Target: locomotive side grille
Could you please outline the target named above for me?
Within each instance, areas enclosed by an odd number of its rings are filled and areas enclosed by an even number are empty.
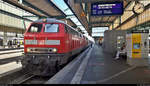
[[[36,45],[37,44],[37,40],[25,40],[25,44],[31,44]]]
[[[45,44],[48,45],[60,45],[60,40],[45,40]]]
[[[47,52],[50,51],[46,48],[36,48],[35,51],[40,52]]]

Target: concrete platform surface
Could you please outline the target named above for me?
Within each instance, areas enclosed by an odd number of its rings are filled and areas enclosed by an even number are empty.
[[[19,49],[15,50],[10,50],[4,51],[0,51],[0,55],[3,54],[10,53],[19,52],[23,52],[24,49]]]
[[[95,44],[91,51],[90,50],[86,53],[85,54],[87,55],[83,55],[84,57],[82,61],[80,61],[80,63],[74,66],[73,69],[69,70],[66,67],[65,71],[69,71],[68,73],[63,76],[65,77],[59,77],[59,76],[64,74],[65,73],[60,71],[58,77],[57,74],[52,78],[58,83],[53,83],[51,79],[45,84],[140,84],[150,84],[150,67],[142,67],[130,66],[126,63],[125,59],[122,59],[116,60],[112,57],[113,56],[104,52],[103,51],[101,47]],[[60,81],[59,82],[57,78],[56,80],[56,75],[58,79],[59,78]]]
[[[6,46],[5,48],[1,46],[0,47],[0,51],[5,51],[10,50],[23,49],[24,47],[24,45],[21,45],[20,48],[10,48]]]
[[[144,83],[148,83],[150,80],[150,75],[146,74],[147,73],[149,72],[150,74],[150,70],[149,67],[140,67],[130,66],[126,63],[125,59],[115,60],[114,59],[111,55],[103,52],[101,47],[95,45],[91,55],[91,59],[90,57],[87,67],[80,83],[83,84],[129,84],[127,83],[131,84]]]
[[[20,52],[16,53],[6,54],[0,55],[0,60],[5,59],[18,57],[23,55],[22,52]]]

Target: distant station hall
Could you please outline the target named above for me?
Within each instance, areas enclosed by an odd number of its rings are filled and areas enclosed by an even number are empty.
[[[9,84],[135,84],[139,86],[144,86],[150,84],[150,0],[0,0],[0,85]]]

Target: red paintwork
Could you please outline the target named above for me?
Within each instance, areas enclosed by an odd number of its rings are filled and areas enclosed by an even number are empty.
[[[57,53],[65,53],[69,52],[73,50],[77,50],[77,49],[85,47],[88,43],[85,39],[80,37],[81,36],[75,36],[71,34],[65,32],[65,25],[61,23],[57,23],[55,24],[59,24],[59,32],[55,33],[45,33],[44,30],[45,24],[48,24],[46,23],[41,23],[44,24],[42,28],[42,31],[39,33],[29,33],[27,32],[29,28],[26,31],[24,35],[24,41],[25,42],[26,39],[27,40],[34,40],[34,37],[36,37],[36,40],[45,40],[46,37],[49,40],[60,40],[60,45],[26,45],[26,43],[25,43],[24,42],[24,48],[24,52],[27,53],[27,48],[30,47],[36,47],[45,48],[43,47],[48,48],[56,48],[58,49]],[[39,24],[41,24],[40,22]]]

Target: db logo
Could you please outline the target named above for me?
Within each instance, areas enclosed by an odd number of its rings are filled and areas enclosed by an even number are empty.
[[[44,45],[45,44],[45,40],[38,40],[38,44],[40,45]]]

